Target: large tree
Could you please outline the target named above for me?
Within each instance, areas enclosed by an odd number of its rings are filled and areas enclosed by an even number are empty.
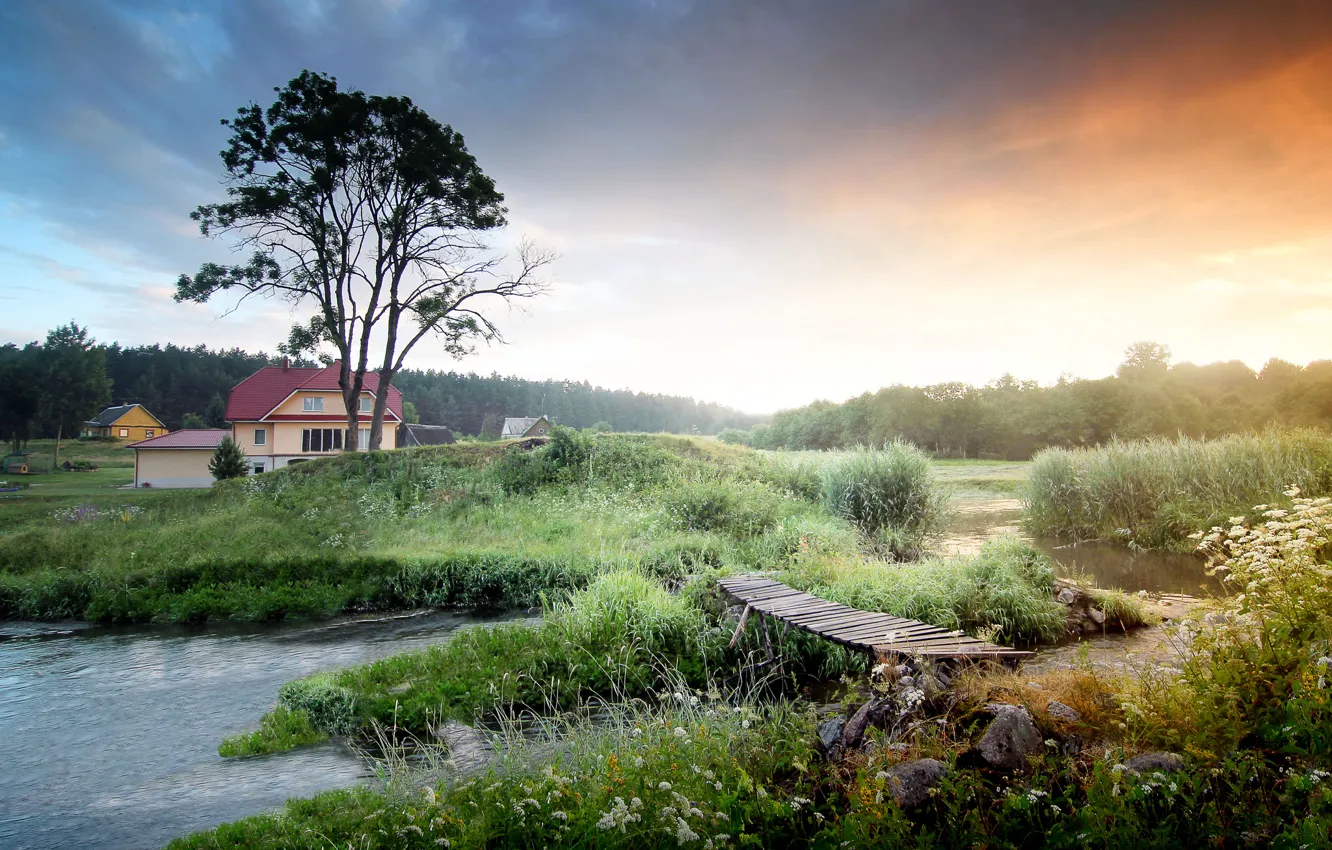
[[[55,431],[54,463],[58,466],[60,441],[64,434],[77,434],[83,424],[110,401],[111,383],[107,376],[104,349],[96,345],[85,329],[72,322],[49,332],[40,354],[41,378],[39,409],[41,419]]]
[[[11,344],[0,346],[0,439],[10,443],[14,452],[19,452],[30,438],[37,435],[39,411],[43,378],[39,360],[41,353],[41,348],[34,343],[21,348]]]
[[[333,77],[306,71],[283,87],[267,110],[251,103],[223,123],[232,133],[222,153],[228,201],[200,206],[192,214],[205,236],[228,235],[252,253],[248,262],[233,267],[206,262],[195,276],[181,275],[174,298],[203,303],[221,291],[280,296],[314,309],[308,322],[294,327],[284,350],[292,354],[331,344],[341,363],[339,382],[347,409],[346,450],[357,447],[358,403],[374,345],[378,347],[379,386],[388,386],[419,341],[434,335],[455,358],[471,352],[477,340],[500,341],[499,330],[484,312],[499,303],[536,296],[545,288],[537,274],[552,258],[524,242],[511,270],[485,239],[506,224],[503,196],[467,150],[461,135],[435,120],[406,97],[370,96],[358,90],[341,90]],[[377,392],[369,447],[380,447],[387,393]]]

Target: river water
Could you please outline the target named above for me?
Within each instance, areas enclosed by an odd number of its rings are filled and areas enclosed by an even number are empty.
[[[223,760],[215,750],[222,737],[249,727],[271,706],[282,683],[322,670],[363,662],[439,641],[461,626],[499,620],[433,611],[419,615],[300,625],[225,625],[200,629],[125,629],[0,622],[0,848],[156,848],[181,835],[280,806],[288,799],[363,782],[370,774],[361,759],[342,744],[332,743],[271,757]]]
[[[1092,543],[1075,544],[1057,539],[1032,538],[1021,531],[1021,501],[1014,499],[958,500],[953,504],[954,518],[943,544],[944,549],[951,552],[970,553],[977,551],[985,540],[1001,534],[1016,534],[1052,558],[1061,574],[1089,576],[1097,586],[1134,592],[1142,590],[1155,594],[1217,595],[1221,587],[1215,579],[1206,575],[1202,560],[1194,555],[1151,551],[1134,551],[1122,546]]]

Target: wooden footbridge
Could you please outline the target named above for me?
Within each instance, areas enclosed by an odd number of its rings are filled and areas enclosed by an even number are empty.
[[[871,653],[880,660],[899,655],[912,655],[937,659],[961,658],[976,659],[1015,660],[1033,654],[979,640],[954,631],[886,614],[856,609],[802,592],[765,576],[747,574],[718,580],[720,585],[730,595],[746,605],[732,645],[738,640],[751,613],[772,617],[784,623],[859,651]],[[764,637],[771,652],[771,639],[763,622]]]

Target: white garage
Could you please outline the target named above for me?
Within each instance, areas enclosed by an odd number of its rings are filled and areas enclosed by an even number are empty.
[[[135,486],[153,488],[203,488],[212,486],[214,480],[208,469],[209,459],[223,439],[231,435],[231,429],[192,429],[176,431],[132,444],[136,452],[135,471]]]

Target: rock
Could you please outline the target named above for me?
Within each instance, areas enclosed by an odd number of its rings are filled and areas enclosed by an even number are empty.
[[[928,798],[930,789],[936,785],[948,772],[948,766],[934,759],[924,758],[899,764],[887,770],[887,785],[898,805],[903,808],[913,807],[923,802]]]
[[[1051,700],[1047,705],[1047,712],[1051,718],[1072,723],[1080,722],[1082,718],[1081,714],[1076,710],[1056,700]]]
[[[818,733],[825,755],[833,755],[836,748],[840,746],[846,721],[845,715],[838,714],[823,721],[818,727]]]
[[[887,698],[875,697],[859,709],[844,726],[842,737],[842,746],[847,750],[858,749],[863,741],[867,729],[872,726],[881,725],[885,720],[892,705],[891,700]]]
[[[1056,597],[1056,601],[1064,605],[1070,605],[1077,600],[1079,594],[1073,587],[1064,587]]]
[[[910,667],[905,664],[897,664],[894,669],[894,670],[898,679],[909,675],[911,671]]]
[[[899,684],[906,686],[914,686],[916,683],[914,677],[908,675],[899,677]]]
[[[1102,625],[1105,623],[1106,617],[1103,611],[1093,607],[1088,610],[1088,616],[1098,625]]]
[[[1027,687],[1038,690],[1043,690],[1044,688],[1040,683],[1032,681],[1026,683]]]
[[[1164,752],[1154,752],[1137,756],[1128,760],[1124,764],[1126,772],[1136,775],[1155,772],[1172,773],[1182,770],[1185,766],[1185,762],[1182,756],[1174,753]]]
[[[934,675],[926,673],[921,675],[918,681],[918,685],[923,692],[926,700],[932,701],[938,698],[943,693],[946,686],[942,683],[940,679]]]
[[[403,682],[387,690],[389,694],[399,695],[408,692],[412,687],[412,682]]]
[[[458,774],[469,774],[480,770],[487,766],[492,759],[493,754],[489,743],[472,727],[450,719],[442,725],[432,730],[435,737],[443,741],[447,746],[449,758]]]
[[[1013,771],[1026,769],[1028,757],[1043,752],[1043,740],[1025,707],[1007,706],[1005,710],[1000,711],[984,733],[978,746],[980,754],[986,763],[995,768]]]

